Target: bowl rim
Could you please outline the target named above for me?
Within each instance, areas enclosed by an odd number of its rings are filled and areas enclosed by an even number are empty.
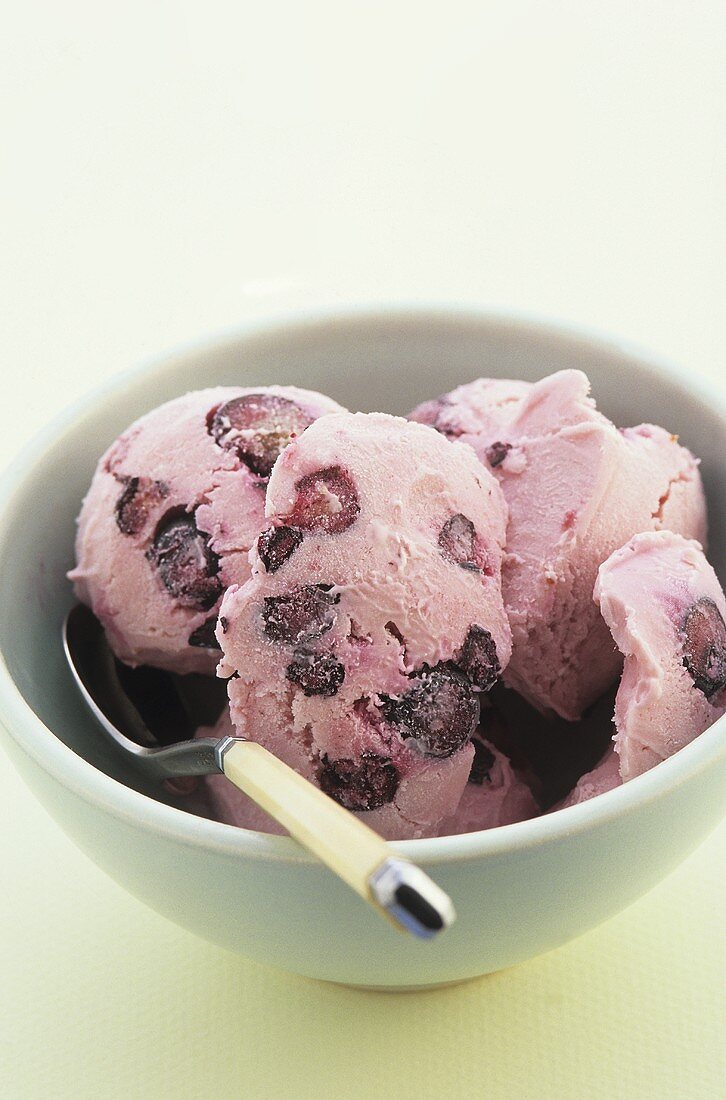
[[[184,344],[112,376],[63,410],[26,444],[0,477],[0,548],[6,536],[3,517],[50,447],[93,407],[155,369],[282,332],[289,338],[297,334],[354,323],[372,326],[473,322],[563,344],[636,362],[682,387],[686,370],[649,351],[585,326],[542,318],[526,312],[490,308],[470,303],[427,302],[417,301],[370,301],[288,308],[253,318],[238,326]],[[249,830],[202,818],[139,793],[99,770],[59,739],[36,715],[16,684],[0,651],[0,721],[18,748],[63,786],[108,815],[187,846],[200,847],[226,856],[317,865],[316,859],[291,838]],[[526,821],[477,832],[450,836],[391,842],[393,848],[424,866],[474,860],[533,849],[585,832],[672,792],[726,754],[726,714],[700,736],[652,770],[591,800]],[[703,378],[688,376],[689,394],[714,408],[726,421],[726,404],[720,391]]]

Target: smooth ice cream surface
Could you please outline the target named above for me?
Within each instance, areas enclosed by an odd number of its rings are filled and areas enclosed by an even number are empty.
[[[499,485],[468,448],[451,444],[429,428],[382,414],[339,414],[317,422],[286,448],[274,467],[267,491],[266,526],[251,555],[252,577],[245,584],[232,586],[223,597],[217,634],[223,653],[219,673],[228,677],[232,720],[239,733],[263,744],[390,839],[434,834],[458,805],[475,757],[472,742],[479,711],[477,692],[489,689],[510,660],[511,636],[500,592],[506,509]]]
[[[288,387],[268,387],[255,389],[219,388],[193,392],[160,406],[131,425],[102,456],[80,514],[76,544],[77,567],[70,573],[78,598],[90,606],[104,626],[110,644],[117,656],[129,664],[148,664],[173,671],[213,673],[219,654],[214,629],[223,590],[232,582],[243,582],[249,575],[249,549],[264,525],[265,486],[273,463],[284,446],[323,413],[340,412],[340,406],[320,394]]]
[[[533,383],[482,379],[418,407],[410,416],[437,429],[445,438],[471,444],[483,465],[497,476],[510,511],[502,576],[503,592],[513,638],[513,654],[504,681],[541,709],[574,721],[617,677],[621,659],[591,598],[599,565],[617,548],[639,531],[666,528],[703,541],[706,531],[706,511],[697,460],[666,431],[650,424],[620,431],[595,408],[585,374],[567,369]]]
[[[626,660],[615,704],[616,746],[623,781],[637,776],[685,746],[726,712],[726,600],[717,578],[699,544],[666,531],[638,535],[610,556],[600,569],[594,595],[617,646]]]

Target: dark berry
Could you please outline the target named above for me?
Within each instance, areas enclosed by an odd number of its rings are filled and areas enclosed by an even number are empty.
[[[388,621],[385,625],[385,629],[390,635],[396,639],[401,646],[405,649],[405,639],[400,629],[394,621]]]
[[[459,657],[456,663],[476,687],[483,691],[488,691],[494,686],[501,671],[501,667],[498,659],[495,641],[489,632],[480,626],[475,624],[470,627]]]
[[[468,742],[477,727],[479,707],[472,685],[453,664],[442,662],[432,668],[425,667],[415,675],[415,686],[400,696],[382,696],[381,711],[388,722],[396,726],[401,737],[412,740],[424,755],[439,757],[450,756]]]
[[[345,668],[335,657],[328,653],[309,653],[301,651],[287,667],[286,676],[289,681],[301,687],[306,696],[319,696],[330,697],[336,695],[345,678]]]
[[[180,606],[200,610],[210,610],[221,594],[222,587],[219,575],[219,562],[217,556],[211,549],[204,534],[198,529],[193,515],[186,513],[175,513],[167,517],[160,525],[151,548],[147,552],[147,558],[158,571],[161,579],[168,592],[176,599]]]
[[[484,779],[489,780],[490,776],[490,771],[495,762],[495,758],[493,754],[483,741],[476,737],[472,741],[474,749],[474,757],[468,779],[468,783],[478,785],[483,785]]]
[[[257,550],[268,574],[276,572],[293,553],[303,540],[303,533],[299,528],[287,526],[270,527],[259,536]]]
[[[318,530],[334,535],[345,530],[354,523],[360,511],[358,496],[352,478],[339,466],[333,466],[304,476],[296,484],[296,499],[291,513],[287,518],[298,527],[308,530]]]
[[[451,517],[444,525],[439,533],[438,542],[441,550],[445,557],[464,568],[478,571],[478,566],[476,562],[476,532],[473,522],[460,513]]]
[[[212,413],[209,423],[209,431],[218,445],[226,449],[235,451],[240,459],[259,477],[268,477],[277,458],[283,449],[312,423],[314,418],[293,401],[275,394],[254,393],[238,397],[225,403]]]
[[[398,787],[399,779],[397,771],[391,760],[371,753],[363,753],[359,760],[345,758],[332,761],[325,755],[318,772],[318,779],[321,789],[330,797],[350,811],[365,811],[375,809],[393,801]]]
[[[448,438],[453,440],[463,435],[463,428],[454,422],[455,416],[455,411],[452,407],[451,401],[445,396],[426,402],[418,406],[414,411],[412,418],[418,421],[429,425]]]
[[[495,468],[501,465],[504,461],[508,453],[511,449],[511,444],[499,441],[494,441],[485,451],[487,459],[491,467]]]
[[[119,478],[125,486],[115,505],[115,517],[118,528],[123,534],[131,536],[139,534],[148,522],[150,510],[159,504],[169,493],[169,488],[164,482],[142,477],[125,477]]]
[[[695,685],[709,700],[726,686],[726,625],[716,604],[709,597],[702,597],[687,612],[683,620],[682,629],[684,636],[683,663],[691,676]]]
[[[217,617],[213,614],[191,633],[188,639],[188,644],[193,647],[215,649],[219,650],[221,647],[215,635],[215,629],[217,621]]]
[[[264,633],[271,640],[293,645],[298,645],[318,637],[330,630],[336,619],[335,605],[340,597],[331,595],[327,585],[306,585],[293,590],[288,595],[275,597],[265,597],[262,615],[264,620]]]

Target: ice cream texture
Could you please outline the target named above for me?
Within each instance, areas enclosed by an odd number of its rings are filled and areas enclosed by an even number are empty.
[[[433,835],[457,807],[475,761],[472,740],[479,717],[478,693],[491,687],[508,663],[512,641],[501,594],[500,576],[507,511],[499,485],[468,448],[451,444],[430,428],[383,414],[333,414],[312,425],[284,451],[275,465],[267,490],[266,527],[253,549],[251,580],[228,588],[222,601],[217,636],[223,651],[220,672],[229,678],[231,717],[237,732],[264,745],[389,839]]]
[[[441,822],[438,831],[441,836],[490,829],[534,817],[539,813],[537,804],[526,782],[516,773],[507,757],[484,739],[480,730],[472,738],[474,756],[468,779],[457,807],[453,814]],[[210,775],[205,778],[203,795],[206,801],[206,811],[212,818],[234,826],[278,835],[284,833],[283,827],[222,775]],[[214,727],[200,727],[196,736],[219,738],[235,735],[229,710],[225,710]]]
[[[222,593],[231,582],[242,583],[250,574],[248,551],[264,524],[265,485],[275,460],[285,445],[318,417],[341,409],[334,401],[311,391],[274,386],[255,389],[217,388],[193,392],[163,404],[129,426],[102,456],[81,510],[76,541],[76,567],[70,575],[78,598],[89,605],[103,624],[112,649],[124,663],[153,665],[172,671],[213,673],[220,653],[214,632]]]
[[[632,779],[684,747],[726,712],[726,602],[721,586],[700,545],[667,531],[639,534],[609,557],[600,568],[594,595],[617,646],[624,657],[624,668],[615,703],[615,746],[623,780]]]
[[[696,458],[667,431],[649,424],[619,430],[595,408],[587,377],[578,370],[564,370],[532,383],[483,378],[413,410],[412,419],[433,426],[448,439],[471,444],[482,464],[498,478],[510,512],[502,577],[504,598],[513,636],[513,654],[504,681],[542,710],[574,721],[617,678],[621,660],[591,595],[599,567],[610,554],[641,530],[665,529],[704,541],[707,512]]]

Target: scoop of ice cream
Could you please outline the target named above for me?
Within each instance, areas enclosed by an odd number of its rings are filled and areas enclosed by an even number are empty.
[[[435,834],[442,820],[455,810],[470,773],[479,707],[476,693],[490,688],[510,659],[511,637],[501,595],[501,561],[507,510],[499,486],[467,447],[453,446],[429,428],[382,414],[340,414],[318,421],[284,451],[274,468],[267,492],[267,525],[251,556],[253,576],[246,584],[232,586],[223,597],[217,634],[223,653],[219,674],[228,675],[232,720],[240,734],[260,742],[390,839]]]
[[[539,808],[527,783],[516,773],[507,757],[478,733],[473,739],[474,756],[468,780],[455,812],[443,821],[439,829],[439,835],[453,835],[498,827],[538,816]]]
[[[697,542],[688,541],[668,531],[638,535],[610,556],[599,570],[594,596],[618,648],[626,659],[615,703],[616,749],[624,782],[642,773],[688,744],[726,711],[726,599],[716,576]]]
[[[468,442],[500,482],[510,511],[502,581],[505,602],[513,634],[513,653],[504,681],[542,710],[551,710],[572,721],[616,679],[621,662],[591,596],[599,565],[631,536],[647,529],[668,528],[689,537],[704,539],[706,526],[705,503],[696,459],[665,430],[648,424],[620,431],[595,408],[584,373],[567,369],[533,383],[481,379],[413,411],[412,418],[431,425],[448,438]]]
[[[581,776],[574,788],[565,798],[552,808],[552,810],[562,809],[581,803],[617,787],[622,783],[619,764],[619,758],[614,746],[610,746],[603,757],[593,769]]]
[[[280,451],[320,415],[341,409],[336,403],[319,394],[284,386],[257,389],[219,388],[193,392],[160,406],[131,425],[101,457],[79,518],[76,545],[77,566],[70,575],[78,598],[91,607],[105,628],[109,643],[118,657],[129,664],[148,664],[178,672],[213,672],[219,655],[214,629],[223,589],[233,581],[242,582],[249,576],[248,550],[264,525],[265,488],[270,471]]]

